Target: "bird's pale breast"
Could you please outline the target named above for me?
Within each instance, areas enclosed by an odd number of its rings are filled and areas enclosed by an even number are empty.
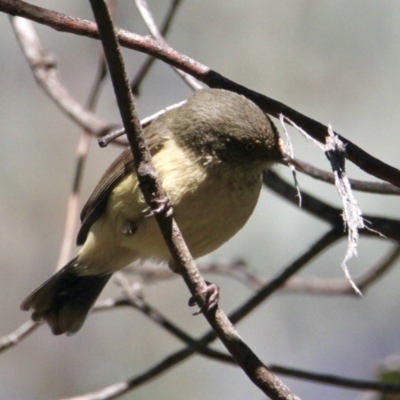
[[[172,141],[167,141],[163,149],[153,157],[154,164],[161,177],[163,186],[173,206],[174,216],[194,258],[202,256],[218,248],[240,230],[253,212],[259,196],[261,185],[260,171],[251,171],[252,175],[241,168],[223,164],[203,166],[195,159],[190,157]],[[155,218],[142,218],[148,209],[139,190],[136,177],[132,174],[114,189],[108,201],[107,214],[95,223],[80,253],[87,260],[102,260],[92,264],[98,274],[100,265],[105,271],[116,270],[140,258],[145,259],[170,260],[170,254],[164,242]],[[123,227],[127,220],[135,224],[135,232],[131,235],[123,234]]]

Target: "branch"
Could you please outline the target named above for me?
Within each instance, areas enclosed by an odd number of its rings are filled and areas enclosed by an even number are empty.
[[[347,280],[331,279],[305,278],[295,277],[286,282],[285,289],[298,292],[305,292],[310,294],[325,295],[356,295],[352,287]],[[398,259],[400,255],[400,247],[396,245],[392,251],[387,255],[381,261],[357,278],[353,279],[355,283],[360,290],[364,292],[386,273],[394,264]]]
[[[84,130],[81,134],[77,150],[77,157],[72,189],[68,202],[66,219],[60,255],[57,264],[57,270],[61,269],[68,261],[73,246],[75,242],[75,232],[77,220],[77,216],[79,215],[79,197],[83,176],[84,168],[88,153],[91,140],[91,134],[88,130]],[[107,75],[107,70],[103,52],[101,52],[99,58],[97,73],[92,86],[87,102],[87,109],[91,111],[95,109],[100,93],[101,88]]]
[[[116,307],[127,306],[133,307],[139,310],[145,314],[154,322],[162,326],[179,338],[189,344],[189,346],[171,355],[155,367],[136,378],[132,378],[124,382],[117,383],[109,386],[99,391],[64,400],[106,400],[115,398],[135,388],[160,374],[191,355],[196,351],[210,358],[236,365],[235,360],[230,356],[221,352],[205,347],[203,339],[195,340],[175,326],[170,330],[169,321],[164,319],[164,317],[145,302],[123,298],[124,299],[108,299],[98,302],[93,311],[98,312],[110,310]],[[370,381],[351,379],[334,375],[317,373],[285,367],[277,365],[269,365],[270,370],[276,373],[292,377],[349,388],[368,390],[375,390],[384,393],[399,393],[400,389],[399,385]],[[16,330],[0,339],[0,353],[17,344],[22,340],[30,333],[37,329],[41,324],[28,320]]]
[[[40,324],[29,319],[19,327],[11,333],[7,335],[0,338],[0,353],[18,344],[37,328]]]
[[[115,125],[105,122],[78,102],[61,83],[58,74],[57,63],[55,57],[43,48],[35,31],[31,22],[21,18],[11,18],[11,24],[19,44],[36,80],[39,85],[51,98],[61,110],[75,122],[87,131],[99,136],[103,135],[111,129],[115,127]]]
[[[186,100],[174,104],[164,108],[160,110],[154,114],[141,120],[141,124],[142,128],[146,127],[148,125],[155,119],[167,112],[171,110],[179,107],[186,103]],[[109,143],[113,141],[117,138],[125,134],[125,128],[120,128],[120,129],[112,131],[104,136],[98,139],[99,147],[106,147]],[[127,145],[127,142],[122,144]]]
[[[324,143],[328,131],[328,127],[304,115],[280,102],[247,88],[232,81],[202,64],[176,51],[168,46],[163,46],[153,39],[118,29],[118,39],[121,46],[136,50],[153,56],[189,74],[209,86],[215,88],[222,88],[242,94],[253,101],[266,112],[276,117],[282,114],[301,127],[319,142]],[[21,16],[51,27],[57,30],[98,39],[99,37],[96,25],[92,22],[35,6],[20,0],[0,0],[0,11],[13,15]],[[396,186],[400,187],[400,171],[372,156],[350,141],[334,132],[346,147],[346,157],[360,168],[369,174],[391,183]]]
[[[271,365],[270,367],[274,372],[283,374],[289,376],[307,380],[346,388],[351,389],[379,391],[381,393],[400,393],[400,385],[396,383],[386,383],[375,381],[370,381],[357,379],[353,379],[336,375],[316,373],[307,371],[284,367],[276,365]]]
[[[211,358],[229,362],[237,365],[233,357],[218,351],[211,349],[195,339],[187,333],[181,329],[175,324],[147,302],[140,296],[134,294],[134,295],[123,290],[125,297],[121,298],[110,298],[102,301],[98,301],[93,311],[97,312],[106,311],[123,306],[127,306],[135,309],[139,311],[157,325],[161,327],[174,336],[183,342],[195,348],[198,353]],[[120,272],[120,279],[127,281],[124,273]],[[128,292],[131,290],[128,287]]]
[[[285,284],[287,280],[299,271],[311,260],[318,254],[332,244],[342,236],[342,232],[335,229],[333,229],[324,235],[305,252],[275,277],[259,290],[249,299],[233,312],[229,316],[230,320],[235,324],[246,315],[247,315]]]
[[[168,324],[164,325],[164,317],[156,311],[153,316],[154,310],[148,304],[143,306],[141,302],[136,299],[132,302],[128,299],[110,299],[99,302],[95,307],[95,311],[104,311],[115,307],[124,306],[130,306],[139,310],[149,317],[152,321],[164,327],[189,345],[187,347],[172,354],[157,365],[136,377],[131,378],[126,381],[113,384],[98,391],[75,397],[63,400],[106,400],[116,398],[127,392],[156,377],[168,369],[181,362],[196,352],[215,360],[225,362],[237,366],[234,358],[222,352],[205,347],[204,343],[204,339],[195,340],[188,335],[177,328],[169,329]],[[294,378],[304,379],[308,381],[332,385],[351,389],[366,390],[374,390],[383,393],[400,393],[400,385],[392,383],[387,383],[349,378],[330,374],[318,373],[286,367],[278,365],[269,365],[269,369],[275,373]],[[174,333],[174,329],[178,329],[178,334]]]
[[[388,183],[380,182],[371,182],[353,179],[349,179],[352,189],[358,191],[377,194],[394,195],[400,195],[400,188]],[[305,162],[298,159],[292,159],[291,162],[296,168],[299,171],[317,180],[329,183],[334,184],[335,182],[334,174],[330,172],[325,171]]]
[[[191,355],[191,349],[187,347],[167,357],[161,362],[140,375],[121,382],[116,383],[109,386],[98,391],[75,397],[62,400],[109,400],[114,399],[122,395],[148,381],[175,365],[181,362]],[[274,372],[288,376],[306,379],[309,381],[317,382],[354,389],[369,390],[373,390],[385,393],[400,393],[400,385],[396,384],[362,380],[352,379],[329,374],[322,374],[299,370],[292,368],[283,367],[276,365],[269,366]]]
[[[151,67],[156,59],[156,58],[149,56],[147,58],[140,68],[138,72],[131,82],[131,89],[134,95],[140,95],[140,86]],[[161,34],[164,38],[166,36],[172,23],[172,21],[177,11],[180,4],[181,4],[181,0],[175,0],[171,2],[170,7],[160,28]]]
[[[314,216],[330,224],[340,230],[342,230],[343,222],[341,215],[341,210],[326,203],[303,191],[302,194],[302,209]],[[366,228],[359,233],[364,236],[372,236],[377,237],[377,231],[387,239],[391,239],[397,243],[400,243],[400,221],[395,219],[372,216],[368,214],[364,216],[365,224],[372,227],[375,231]],[[270,170],[263,173],[263,183],[269,188],[286,199],[294,205],[298,206],[296,197],[297,193],[296,189],[281,178],[274,172]]]
[[[149,8],[146,0],[134,0],[144,22],[148,28],[152,35],[160,44],[164,46],[168,46],[168,45],[164,38],[158,29],[153,16]],[[198,90],[204,87],[198,83],[192,76],[174,67],[174,71],[178,73],[187,84],[187,85],[194,90]]]
[[[201,309],[205,310],[207,285],[201,276],[183,240],[178,227],[173,218],[168,216],[166,212],[161,213],[156,211],[158,205],[165,201],[166,197],[156,172],[151,162],[151,157],[143,136],[139,119],[136,113],[133,97],[130,89],[116,33],[106,5],[103,0],[89,0],[99,29],[103,47],[121,116],[133,154],[135,166],[139,182],[146,201],[155,213],[155,217],[176,264],[180,267],[180,271],[186,283]],[[296,398],[262,363],[246,344],[241,339],[222,310],[217,305],[216,309],[202,312],[226,347],[249,377],[262,391],[273,399],[280,400]]]

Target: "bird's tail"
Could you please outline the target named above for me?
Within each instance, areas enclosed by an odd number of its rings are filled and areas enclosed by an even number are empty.
[[[65,333],[72,334],[78,331],[82,326],[88,313],[112,274],[98,275],[91,275],[81,276],[77,275],[75,266],[77,259],[75,258],[34,291],[21,303],[21,310],[33,310],[32,319],[35,321],[46,321],[51,328],[53,334],[58,335]]]

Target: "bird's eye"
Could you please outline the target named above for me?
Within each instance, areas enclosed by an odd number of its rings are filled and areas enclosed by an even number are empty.
[[[248,151],[249,152],[254,150],[255,148],[255,144],[253,143],[246,143],[244,147],[246,151]]]

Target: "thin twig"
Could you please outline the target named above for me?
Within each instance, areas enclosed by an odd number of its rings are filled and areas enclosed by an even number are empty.
[[[141,120],[141,124],[142,128],[147,126],[154,120],[160,116],[171,110],[179,107],[186,103],[186,100],[181,102],[171,105],[160,110],[154,114]],[[117,138],[125,134],[125,128],[120,128],[120,129],[113,131],[106,135],[98,139],[98,144],[99,142],[100,147],[106,147],[109,143],[113,141]]]
[[[81,189],[85,164],[90,146],[91,138],[91,132],[85,129],[81,134],[77,150],[77,157],[75,170],[72,189],[68,202],[65,225],[61,248],[56,270],[61,269],[68,261],[70,257],[72,249],[75,243],[75,233],[77,221],[77,217],[79,213],[79,196]],[[86,108],[91,111],[95,109],[100,93],[101,88],[107,75],[107,69],[103,52],[101,50],[98,63],[97,72],[88,97]],[[115,1],[111,1],[113,15],[115,12]]]
[[[75,233],[77,222],[77,217],[79,213],[79,195],[80,193],[84,167],[91,140],[91,134],[86,130],[81,133],[77,150],[77,157],[73,182],[72,190],[69,196],[65,220],[63,236],[58,260],[56,264],[56,270],[60,270],[68,261],[70,258],[72,249],[75,243]]]
[[[169,269],[159,264],[151,262],[141,263],[140,268],[130,267],[126,268],[123,272],[127,275],[132,275],[138,277],[143,283],[148,284],[156,283],[160,281],[166,281],[166,280],[178,278],[178,275],[174,273]],[[248,273],[247,264],[242,260],[236,260],[238,261],[227,262],[199,263],[198,267],[202,274],[207,274],[209,273],[222,275],[235,278],[242,283],[246,283],[248,279],[243,277]],[[254,288],[250,283],[250,287]]]
[[[98,391],[71,398],[66,398],[62,400],[109,400],[114,399],[122,395],[161,374],[173,366],[178,364],[194,353],[190,347],[186,347],[165,358],[165,359],[145,372],[137,376],[121,382],[113,384]],[[316,373],[284,367],[276,365],[269,366],[275,373],[321,383],[353,389],[364,390],[374,390],[383,393],[400,393],[400,385],[397,384],[385,383],[347,378],[329,374],[324,374]]]
[[[382,182],[372,182],[360,180],[353,179],[349,179],[350,184],[353,190],[370,193],[376,194],[393,195],[400,195],[400,188],[388,183]],[[297,170],[317,180],[329,183],[334,184],[335,180],[333,173],[320,169],[296,158],[291,160],[291,161]]]
[[[137,376],[121,382],[110,385],[100,390],[64,400],[107,400],[114,399],[130,391],[160,375],[177,364],[185,360],[196,352],[198,352],[210,358],[232,364],[237,365],[234,359],[230,356],[221,352],[205,347],[214,332],[211,331],[198,340],[194,340],[188,337],[188,346],[170,355],[153,367]],[[303,379],[310,381],[353,389],[364,390],[373,390],[385,393],[400,393],[400,385],[396,384],[378,382],[355,379],[335,375],[318,373],[286,367],[278,365],[270,365],[269,368],[274,372],[286,376]],[[99,303],[95,310],[101,311],[117,306],[132,305],[129,300],[125,299],[119,301],[110,299]],[[185,341],[186,333],[180,338]],[[154,322],[158,322],[155,318]]]
[[[229,316],[230,320],[235,323],[247,315],[263,302],[275,292],[284,285],[284,283],[301,269],[318,254],[323,251],[342,236],[342,232],[336,229],[332,229],[324,235],[317,241],[303,254],[299,257],[281,272],[273,279],[269,281],[266,285],[259,290],[249,299],[241,305],[233,312]]]
[[[164,46],[168,46],[168,45],[163,36],[158,29],[157,25],[151,12],[149,8],[148,4],[146,0],[134,0],[137,7],[141,15],[144,22],[148,28],[152,35],[160,44]],[[174,67],[175,72],[183,79],[190,88],[194,90],[198,90],[204,87],[190,75]]]
[[[118,383],[96,392],[90,393],[86,395],[72,398],[69,400],[102,400],[115,398],[154,378],[168,369],[187,358],[200,349],[203,349],[216,338],[215,331],[210,331],[199,339],[190,344],[188,347],[169,356],[161,362],[151,368],[147,371],[125,382]],[[267,285],[241,307],[230,315],[230,321],[237,322],[250,312],[262,299],[276,291],[286,280],[296,272],[318,253],[335,240],[338,233],[335,231],[331,231],[318,242],[318,246],[314,246],[307,252],[283,271],[277,278]],[[323,374],[317,374],[306,371],[301,371],[285,367],[277,366],[272,366],[275,372],[319,382],[353,388],[397,392],[399,389],[398,385],[387,385],[376,382],[363,381]],[[390,264],[398,255],[397,250],[383,262],[379,268],[382,268],[383,264]],[[209,352],[208,357],[215,357],[220,360],[230,362],[228,358],[223,358],[222,355],[216,355]]]
[[[302,210],[306,211],[315,217],[334,226],[340,231],[343,226],[343,222],[340,209],[332,206],[318,199],[302,190]],[[400,243],[400,220],[391,218],[376,217],[365,213],[364,218],[367,226],[371,226],[374,230],[380,232],[385,238],[390,239],[397,243]],[[263,183],[276,193],[280,195],[292,204],[297,205],[296,196],[297,192],[294,187],[286,182],[273,171],[269,170],[264,172],[263,177]],[[361,235],[366,236],[380,237],[373,230],[365,229],[359,232]]]
[[[11,333],[0,338],[0,353],[18,344],[37,328],[40,324],[29,319]]]
[[[64,112],[74,121],[84,129],[91,132],[96,135],[101,136],[116,126],[113,124],[107,123],[79,103],[68,91],[61,83],[58,73],[57,63],[55,57],[43,48],[35,31],[31,22],[23,18],[13,17],[10,21],[17,39],[35,78],[40,87],[46,92],[59,108]]]
[[[382,393],[400,393],[400,385],[396,383],[385,383],[377,381],[371,381],[349,378],[341,376],[311,372],[292,368],[283,367],[276,365],[270,365],[271,370],[277,373],[310,381],[342,387],[350,389],[363,390],[373,390]]]
[[[126,296],[118,299],[111,298],[97,302],[95,308],[92,310],[95,312],[108,311],[115,308],[126,306],[131,307],[139,311],[157,325],[161,327],[183,342],[191,346],[196,348],[199,353],[212,358],[218,358],[226,361],[226,359],[233,360],[234,365],[236,363],[232,357],[223,353],[214,350],[209,348],[199,341],[198,341],[180,328],[172,321],[167,318],[159,311],[152,306],[141,296],[134,293],[129,293],[132,290],[128,287],[128,294],[125,289]],[[119,273],[119,279],[126,280],[123,273]],[[126,281],[121,284],[127,285]]]
[[[197,352],[211,359],[237,365],[234,359],[229,355],[217,350],[211,349],[205,346],[203,339],[196,340],[178,328],[161,314],[140,298],[135,298],[134,300],[123,298],[125,299],[109,299],[98,302],[94,311],[106,311],[115,307],[126,306],[132,306],[148,316],[151,320],[169,331],[181,340],[187,343],[188,347],[170,356],[160,364],[163,364],[168,370],[168,361],[172,362],[169,366],[173,366],[176,359],[180,354],[180,361],[184,360],[182,353],[186,350],[185,355],[190,356],[189,351],[196,349]],[[400,384],[390,384],[374,381],[355,379],[330,374],[318,373],[274,364],[268,366],[272,371],[282,375],[335,386],[361,390],[373,390],[385,393],[400,393]],[[75,400],[101,400],[115,398],[132,388],[131,383],[137,384],[138,378],[133,378],[123,383],[114,384],[109,387],[93,393],[73,398]],[[144,373],[148,380],[154,378],[164,371],[159,369],[154,370],[152,374]],[[113,397],[107,397],[113,390],[117,390]],[[347,282],[346,283],[350,292],[354,294],[353,290]],[[100,393],[106,397],[99,397]],[[170,330],[170,322],[173,326]],[[122,388],[124,392],[119,392]]]
[[[330,279],[311,277],[304,278],[302,277],[293,276],[283,284],[281,293],[292,292],[303,294],[320,295],[354,295],[356,294],[347,280],[339,279]],[[226,263],[219,262],[199,265],[199,270],[204,274],[214,274],[223,275],[234,279],[252,289],[260,289],[266,285],[270,280],[257,275],[249,270],[247,264],[243,261],[240,260]],[[390,269],[398,259],[400,255],[400,247],[396,244],[392,251],[379,262],[364,273],[353,279],[360,290],[365,291],[370,287]],[[172,273],[169,269],[162,268],[149,262],[148,264],[143,264],[138,268],[128,268],[123,272],[127,275],[132,274],[137,277],[144,283],[149,284],[167,280],[177,278],[177,275]]]
[[[339,279],[331,279],[309,278],[294,277],[285,283],[285,288],[298,293],[302,293],[320,295],[356,295],[352,287],[347,280]],[[355,283],[360,290],[364,292],[386,273],[394,264],[398,259],[400,255],[400,248],[397,244],[393,250],[378,263],[360,276],[354,279]]]
[[[151,56],[147,56],[147,57],[134,78],[131,81],[131,89],[134,95],[140,95],[140,87],[144,79],[150,70],[156,59],[156,58]],[[171,3],[160,29],[161,36],[164,37],[166,36],[172,24],[173,19],[182,1],[180,0],[175,0],[171,2]]]

